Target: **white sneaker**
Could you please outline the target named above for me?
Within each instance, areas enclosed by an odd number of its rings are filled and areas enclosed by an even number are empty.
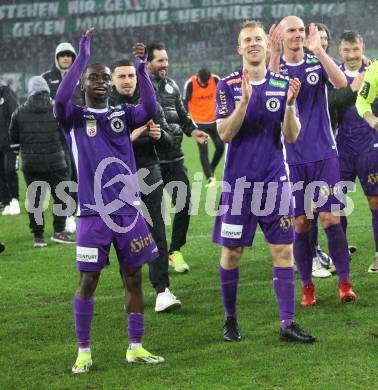
[[[368,269],[368,273],[378,273],[378,258],[376,255],[373,260],[373,262]]]
[[[158,294],[156,299],[155,312],[168,312],[179,309],[181,306],[181,302],[172,294],[168,288],[166,288],[164,292]]]
[[[332,275],[327,269],[322,266],[318,258],[316,257],[313,258],[312,271],[312,276],[316,278],[326,278],[332,276]]]
[[[65,230],[66,232],[71,234],[76,232],[76,224],[74,216],[69,216],[71,217],[67,217],[66,221]]]
[[[2,212],[2,214],[3,216],[12,215],[11,213],[11,209],[10,205],[6,205]]]
[[[14,198],[14,199],[11,200],[10,204],[5,207],[2,213],[2,215],[19,215],[21,211],[20,208],[18,200]]]

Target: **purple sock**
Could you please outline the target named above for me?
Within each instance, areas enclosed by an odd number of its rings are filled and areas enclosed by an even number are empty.
[[[349,253],[348,246],[345,234],[342,229],[341,224],[336,224],[324,229],[326,233],[328,241],[329,254],[334,262],[339,279],[338,281],[349,282]]]
[[[346,216],[341,216],[340,218],[340,222],[345,235],[346,235],[348,222]]]
[[[141,343],[142,337],[144,333],[144,314],[142,313],[129,313],[128,316],[128,333],[129,343]]]
[[[223,303],[226,317],[231,317],[236,318],[237,316],[236,304],[237,294],[237,289],[239,281],[239,273],[240,268],[238,267],[234,269],[230,270],[226,270],[220,267],[220,279],[222,295]]]
[[[73,308],[74,314],[76,335],[79,347],[80,348],[90,348],[90,338],[91,322],[93,317],[94,307],[93,296],[88,300],[81,300],[75,296],[73,300]]]
[[[273,285],[276,297],[278,302],[279,308],[280,318],[281,324],[281,328],[284,329],[292,324],[294,320],[295,304],[295,293],[294,272],[294,268],[289,268],[273,267]]]
[[[374,236],[376,252],[378,252],[378,210],[371,210],[372,216],[372,223]]]
[[[316,213],[314,213],[314,219],[311,220],[311,227],[309,233],[309,239],[311,247],[312,258],[316,257],[316,249],[318,245],[318,214]]]
[[[312,283],[312,251],[310,242],[309,237],[309,232],[301,233],[295,233],[294,250],[294,257],[302,287]]]

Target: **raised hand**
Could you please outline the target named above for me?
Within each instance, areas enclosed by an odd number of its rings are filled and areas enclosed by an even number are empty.
[[[274,52],[280,55],[281,53],[282,48],[283,32],[283,28],[281,24],[275,25],[277,24],[273,24],[270,29],[269,31],[268,40],[268,50],[272,53]]]
[[[95,28],[93,27],[91,27],[87,29],[84,35],[87,37],[90,37],[93,33],[95,30]]]
[[[241,103],[248,104],[250,99],[252,95],[252,88],[250,80],[250,77],[247,69],[243,69],[242,82],[242,92]]]
[[[133,46],[132,51],[132,53],[134,57],[138,57],[143,60],[145,59],[146,52],[146,48],[144,44],[142,43],[137,43]]]
[[[91,27],[87,29],[82,38],[80,42],[80,50],[83,50],[86,56],[89,57],[90,55],[90,45],[93,34],[94,30],[95,32],[95,28]]]
[[[290,106],[294,105],[296,99],[300,91],[301,83],[298,78],[293,78],[295,79],[290,79],[289,84],[289,86],[287,96],[287,105]]]
[[[307,37],[306,38],[306,45],[308,49],[309,50],[315,54],[316,54],[316,52],[322,48],[320,34],[318,28],[315,24],[316,23],[311,23],[309,26],[309,32]]]

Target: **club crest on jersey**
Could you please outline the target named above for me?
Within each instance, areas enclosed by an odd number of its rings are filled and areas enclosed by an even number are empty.
[[[120,119],[120,118],[116,117],[112,119],[110,125],[113,131],[117,133],[119,133],[123,131],[125,126],[124,122]]]
[[[319,75],[317,73],[313,72],[312,72],[308,74],[306,79],[308,83],[312,85],[316,85],[318,83],[319,79]]]
[[[166,84],[165,89],[165,90],[167,93],[172,94],[174,90],[172,86],[168,84]]]
[[[269,111],[274,112],[278,111],[280,108],[280,102],[278,98],[272,97],[273,98],[269,98],[266,103],[266,107]]]
[[[89,137],[94,137],[97,133],[97,129],[96,120],[86,120],[86,132]]]

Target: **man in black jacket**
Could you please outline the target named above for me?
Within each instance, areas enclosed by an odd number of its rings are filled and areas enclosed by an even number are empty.
[[[54,232],[51,238],[54,242],[67,244],[75,242],[64,232],[66,216],[60,214],[58,209],[64,210],[68,203],[68,195],[64,192],[57,194],[57,186],[63,181],[68,181],[66,160],[62,144],[63,140],[56,121],[53,115],[49,88],[45,80],[40,76],[34,76],[28,81],[28,100],[16,109],[12,116],[9,131],[10,139],[14,150],[21,149],[22,163],[22,169],[28,190],[28,209],[35,212],[29,212],[30,229],[34,237],[34,247],[43,247],[47,245],[43,238],[44,228],[44,219],[41,205],[48,183],[54,200],[53,224]],[[36,181],[44,183],[37,185]],[[40,214],[35,211],[41,210]]]
[[[155,308],[155,312],[166,312],[180,308],[181,302],[169,291],[168,254],[164,220],[162,213],[163,191],[163,182],[156,150],[163,150],[172,147],[172,136],[160,105],[153,122],[134,130],[131,135],[138,173],[146,172],[145,177],[140,177],[141,198],[146,208],[144,213],[153,237],[159,251],[159,258],[149,264],[149,274],[150,280],[156,291],[157,296]],[[125,103],[132,104],[138,104],[140,100],[135,67],[133,61],[122,59],[113,62],[111,68],[112,74],[113,90],[109,101],[110,105],[117,106]]]
[[[54,59],[54,63],[49,71],[43,72],[42,77],[46,80],[50,90],[50,94],[53,100],[54,99],[58,88],[65,74],[69,69],[75,60],[76,56],[76,52],[73,46],[68,42],[62,42],[56,47]],[[75,105],[84,106],[84,97],[79,85],[78,85],[76,89],[73,97],[73,101]]]
[[[174,219],[172,229],[172,237],[169,252],[169,262],[177,272],[184,272],[189,271],[189,265],[185,262],[180,248],[186,243],[186,237],[189,225],[190,217],[190,200],[191,196],[190,185],[187,174],[187,169],[184,164],[184,155],[181,146],[183,133],[194,138],[198,143],[202,144],[207,143],[208,138],[208,134],[198,129],[190,117],[183,104],[180,91],[175,81],[167,76],[168,64],[168,56],[164,46],[157,44],[152,44],[147,47],[148,57],[148,68],[153,85],[155,89],[158,101],[163,108],[166,119],[174,136],[174,143],[172,148],[162,151],[157,151],[160,161],[163,180],[165,185],[173,181],[183,183],[186,190],[186,194],[181,192],[177,186],[172,191],[172,202],[176,208],[178,204],[183,203],[181,210],[177,210]]]
[[[10,147],[10,142],[8,134],[8,129],[12,114],[17,107],[18,103],[16,94],[4,82],[0,81],[0,206],[5,207],[1,215],[15,215],[20,214],[19,197],[19,189],[17,171],[17,162],[18,158],[17,154],[12,151]]]
[[[47,81],[52,99],[54,99],[58,88],[63,78],[73,63],[76,57],[76,51],[70,42],[61,42],[56,48],[54,58],[54,63],[49,71],[42,74],[42,77]],[[71,160],[69,150],[64,142],[65,159],[66,158],[68,174],[72,181],[77,181],[76,172]],[[84,106],[84,95],[78,83],[72,99],[73,103],[80,106]],[[73,233],[76,229],[75,217],[71,216],[66,219],[66,229],[69,233]],[[76,193],[70,194],[77,202]]]

